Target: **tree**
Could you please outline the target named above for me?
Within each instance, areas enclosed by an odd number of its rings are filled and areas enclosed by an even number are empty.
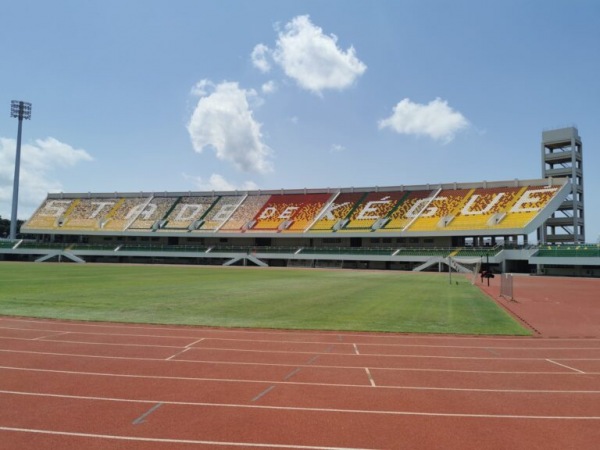
[[[0,215],[0,238],[6,238],[9,236],[10,232],[10,220],[6,219],[3,219]],[[17,233],[19,229],[20,231],[21,226],[23,225],[24,221],[18,219],[17,224]]]

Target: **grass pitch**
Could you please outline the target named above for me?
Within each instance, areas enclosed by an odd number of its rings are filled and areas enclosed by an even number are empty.
[[[526,335],[531,334],[462,276],[454,275],[451,285],[447,274],[414,274],[400,272],[304,269],[195,267],[191,266],[142,266],[90,264],[0,263],[0,314],[78,320],[236,327],[361,331],[473,334]]]

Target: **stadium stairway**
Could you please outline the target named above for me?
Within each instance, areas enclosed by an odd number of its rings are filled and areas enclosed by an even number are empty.
[[[244,260],[244,265],[246,265],[246,261],[250,261],[256,265],[262,267],[268,267],[268,264],[267,264],[254,256],[249,254],[245,254],[243,255],[237,256],[228,261],[223,264],[223,266],[228,266],[232,265],[241,260]]]
[[[446,258],[439,256],[435,256],[437,257],[432,257],[422,264],[414,268],[413,271],[416,272],[422,271],[426,269],[434,264],[438,264],[441,262],[446,262]]]

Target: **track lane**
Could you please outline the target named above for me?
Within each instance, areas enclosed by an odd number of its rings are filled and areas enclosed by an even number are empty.
[[[510,415],[527,416],[596,417],[600,420],[600,391],[562,392],[533,391],[455,390],[396,389],[368,386],[357,386],[291,383],[286,381],[274,382],[253,382],[234,380],[184,379],[164,379],[137,377],[119,377],[108,375],[54,372],[50,378],[48,372],[1,370],[0,391],[73,396],[119,398],[144,401],[225,404],[243,404],[298,408],[307,408],[369,411],[370,409],[392,412],[396,411],[431,414],[493,415],[504,416]]]
[[[141,426],[133,425],[135,419],[155,405],[151,403],[142,404],[111,400],[48,398],[8,395],[1,398],[10,408],[31,411],[31,415],[15,417],[0,412],[0,426],[27,429],[42,429],[76,433],[104,434],[144,439],[198,440],[230,443],[233,434],[238,442],[280,445],[358,448],[434,448],[442,442],[447,449],[465,448],[465,444],[487,443],[486,448],[573,448],[573,444],[579,448],[597,440],[600,429],[596,420],[570,420],[524,419],[518,415],[505,418],[452,416],[414,416],[383,414],[364,415],[361,411],[350,412],[293,410],[275,410],[263,408],[241,409],[237,407],[233,412],[231,406],[200,406],[164,404],[153,412]],[[57,422],[48,412],[60,410],[64,413],[61,421]],[[535,429],[535,441],[532,441],[531,429]],[[269,423],[270,427],[258,427],[255,425]],[[511,433],[502,433],[509,426]],[[492,433],[492,441],[485,433]]]
[[[489,448],[588,448],[599,439],[600,370],[595,353],[600,341],[584,339],[483,338],[333,333],[286,332],[206,329],[98,324],[0,320],[0,401],[12,411],[28,411],[24,414],[0,414],[0,434],[17,442],[34,438],[38,449],[50,442],[91,443],[84,448],[176,448],[192,444],[208,448],[233,448],[259,446],[270,448],[332,447],[399,448],[436,448],[461,449],[474,446]],[[264,428],[264,423],[285,425]],[[134,411],[140,413],[125,424]]]

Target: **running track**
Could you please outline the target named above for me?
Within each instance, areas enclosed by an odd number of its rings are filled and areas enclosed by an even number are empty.
[[[600,444],[600,339],[424,336],[389,334],[242,330],[68,322],[0,317],[0,449],[12,449],[210,449],[268,448],[273,449],[474,449],[593,449]]]

